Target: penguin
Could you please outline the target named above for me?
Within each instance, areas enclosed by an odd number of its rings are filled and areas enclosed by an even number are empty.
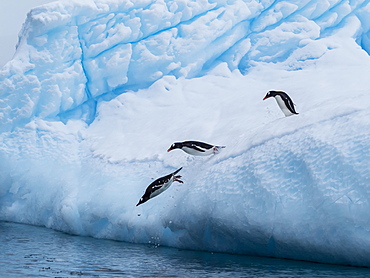
[[[282,91],[269,91],[263,99],[264,100],[270,97],[274,97],[276,100],[280,108],[285,115],[286,117],[290,116],[294,114],[300,114],[295,111],[293,100],[292,102],[291,98],[284,92]]]
[[[220,149],[225,148],[225,146],[218,146],[196,141],[185,141],[183,142],[177,142],[173,143],[167,151],[168,152],[169,152],[175,149],[180,149],[189,154],[196,156],[206,156],[219,153]]]
[[[139,205],[144,203],[150,199],[158,195],[168,189],[173,182],[176,181],[180,183],[184,182],[180,180],[181,176],[180,175],[176,176],[176,175],[182,168],[182,167],[180,168],[174,172],[163,177],[159,178],[153,182],[147,187],[145,192],[143,196],[140,199],[137,205],[135,206],[139,206]]]

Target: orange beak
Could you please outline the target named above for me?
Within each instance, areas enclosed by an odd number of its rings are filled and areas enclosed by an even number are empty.
[[[169,151],[174,150],[170,147],[167,151],[167,152],[171,152]]]

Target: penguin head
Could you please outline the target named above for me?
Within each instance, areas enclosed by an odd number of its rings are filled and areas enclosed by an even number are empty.
[[[175,143],[173,143],[167,151],[167,152],[171,152],[169,151],[176,149],[181,149],[183,145],[181,144],[183,143],[177,142]]]
[[[135,206],[139,206],[139,205],[144,203],[150,199],[150,197],[146,195],[143,195],[140,199],[137,205]]]
[[[267,92],[266,96],[262,99],[264,100],[268,98],[273,97],[274,97],[281,94],[281,93],[285,93],[281,91],[276,91],[272,90],[268,92]]]

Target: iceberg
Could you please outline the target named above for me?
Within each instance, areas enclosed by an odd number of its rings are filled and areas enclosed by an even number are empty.
[[[323,0],[317,1],[225,0],[83,0],[69,0],[42,5],[31,10],[22,28],[14,58],[0,70],[0,220],[39,225],[77,235],[190,249],[263,256],[370,267],[370,78],[370,0]],[[179,151],[165,152],[174,141],[197,140],[227,146],[219,154],[206,157],[194,157]],[[150,182],[181,167],[183,184],[174,184],[160,195],[136,208],[136,204]],[[299,114],[285,118],[274,100],[262,100],[268,90],[285,90],[294,100]]]

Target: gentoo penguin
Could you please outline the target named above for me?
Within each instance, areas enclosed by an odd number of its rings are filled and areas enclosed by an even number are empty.
[[[173,143],[167,151],[168,152],[175,149],[180,149],[189,154],[197,156],[207,156],[213,154],[215,154],[219,152],[221,148],[225,148],[225,146],[221,146],[211,145],[203,142],[193,141],[186,141],[182,142],[177,142]]]
[[[276,100],[280,108],[285,115],[286,116],[290,116],[294,114],[300,114],[295,111],[295,110],[293,101],[291,99],[285,92],[281,91],[269,91],[263,99],[264,100],[270,97],[274,97]]]
[[[137,206],[144,203],[150,199],[158,195],[168,189],[173,182],[176,181],[180,183],[184,182],[180,180],[181,176],[180,175],[176,176],[176,175],[182,168],[182,167],[170,174],[163,177],[159,178],[150,184],[147,188],[144,194],[140,199],[137,205],[135,206]]]

